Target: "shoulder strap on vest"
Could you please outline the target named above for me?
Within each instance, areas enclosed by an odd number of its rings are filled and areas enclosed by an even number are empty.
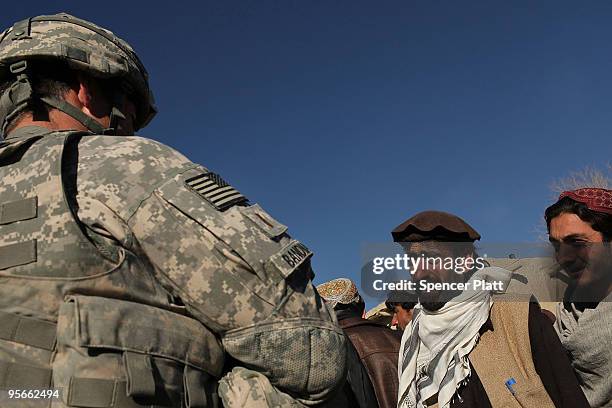
[[[528,326],[529,312],[529,299],[509,301],[500,299],[494,302],[490,316],[493,328],[482,335],[475,349],[470,353],[469,358],[479,377],[487,393],[489,399],[493,407],[537,408],[555,408],[535,368],[532,357]]]

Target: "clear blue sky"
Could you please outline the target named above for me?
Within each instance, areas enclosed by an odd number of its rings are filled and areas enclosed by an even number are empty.
[[[361,243],[389,241],[391,228],[416,212],[427,209],[447,210],[463,217],[479,231],[487,242],[534,242],[544,208],[551,202],[550,182],[588,165],[603,165],[612,160],[612,3],[608,1],[370,1],[308,1],[276,0],[167,2],[103,1],[46,1],[8,2],[2,6],[1,27],[28,16],[65,11],[107,27],[133,44],[149,71],[161,114],[141,134],[170,145],[223,176],[252,200],[259,203],[315,251],[316,284],[340,275],[359,279]]]

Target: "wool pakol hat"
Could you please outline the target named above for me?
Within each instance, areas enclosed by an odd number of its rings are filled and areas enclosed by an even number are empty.
[[[440,211],[433,211],[429,210],[418,213],[395,228],[391,233],[395,242],[415,242],[433,240],[437,241],[460,242],[473,242],[480,239],[480,234],[461,218],[452,214]]]

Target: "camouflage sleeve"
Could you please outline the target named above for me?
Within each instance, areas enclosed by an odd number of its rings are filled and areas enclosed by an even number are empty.
[[[218,392],[225,408],[266,408],[270,407],[281,408],[302,408],[306,405],[301,404],[288,395],[279,391],[272,386],[268,378],[259,373],[240,367],[236,367],[222,378],[219,382]]]
[[[310,258],[312,254],[306,246],[289,236],[286,227],[275,220],[258,205],[249,205],[241,194],[218,175],[201,166],[179,159],[178,154],[168,148],[164,155],[175,155],[172,168],[162,167],[151,172],[149,189],[139,187],[138,199],[126,196],[121,212],[128,220],[128,225],[143,252],[153,264],[158,279],[183,301],[189,313],[219,334],[226,352],[246,366],[265,375],[274,386],[288,393],[305,405],[312,405],[327,399],[341,382],[345,372],[344,337],[327,308],[322,303],[311,282]]]

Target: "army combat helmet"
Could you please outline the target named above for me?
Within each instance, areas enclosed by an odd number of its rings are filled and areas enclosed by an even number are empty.
[[[0,82],[15,80],[0,97],[0,116],[1,134],[4,134],[9,121],[34,103],[42,103],[59,110],[74,118],[94,133],[103,134],[115,133],[119,118],[125,117],[120,109],[126,96],[130,96],[137,109],[137,115],[134,125],[135,129],[140,129],[147,125],[156,113],[153,97],[149,87],[147,72],[130,45],[110,32],[92,23],[64,13],[29,18],[15,23],[12,27],[0,34]],[[31,84],[32,70],[36,62],[44,63],[53,61],[64,62],[72,69],[84,72],[95,78],[106,79],[117,79],[119,85],[113,91],[110,128],[106,129],[96,121],[65,101],[54,98],[38,96],[34,93]]]

